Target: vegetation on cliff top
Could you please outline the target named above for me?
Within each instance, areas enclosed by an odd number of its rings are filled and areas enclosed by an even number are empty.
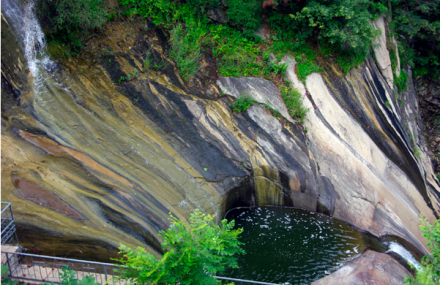
[[[336,55],[337,60],[345,72],[365,59],[372,47],[372,39],[378,34],[370,22],[378,16],[385,14],[390,23],[389,30],[399,43],[399,52],[404,64],[413,66],[416,75],[434,78],[440,77],[439,70],[440,43],[439,1],[435,0],[419,1],[389,0],[309,0],[293,1],[231,0],[226,3],[219,0],[189,0],[185,1],[157,0],[119,0],[125,8],[124,15],[132,16],[137,14],[148,18],[155,24],[170,28],[178,22],[186,23],[189,15],[193,13],[202,25],[206,25],[206,10],[216,9],[227,16],[227,24],[219,26],[230,27],[241,38],[258,45],[261,41],[252,33],[263,24],[271,30],[272,50],[282,52],[292,51],[300,54],[304,54],[301,50],[308,46],[319,53]],[[69,45],[74,54],[78,52],[88,31],[100,28],[107,20],[115,18],[115,13],[107,14],[102,0],[81,0],[77,1],[59,0],[46,1],[37,0],[37,9],[39,17],[50,39]],[[236,35],[226,38],[237,44]],[[224,38],[225,34],[217,34]]]

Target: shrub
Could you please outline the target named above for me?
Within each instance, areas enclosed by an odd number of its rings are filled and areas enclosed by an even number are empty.
[[[170,27],[174,21],[173,15],[175,15],[176,11],[176,5],[170,1],[166,0],[121,0],[120,4],[127,6],[129,12],[133,15],[137,14],[145,18],[150,17],[152,21],[155,25],[164,25]]]
[[[170,42],[171,44],[170,57],[174,59],[183,79],[187,81],[190,81],[196,73],[199,68],[199,61],[201,57],[201,47],[206,40],[204,39],[206,34],[206,29],[200,27],[200,22],[193,20],[186,21],[186,29],[180,23],[175,26],[171,32]]]
[[[395,84],[397,87],[399,93],[407,89],[408,87],[408,76],[409,76],[407,72],[406,72],[402,69],[400,73],[400,76],[395,76],[394,79]]]
[[[222,220],[218,226],[213,221],[213,216],[204,214],[197,210],[191,216],[189,225],[181,222],[170,214],[173,224],[166,232],[161,231],[160,235],[164,240],[162,247],[166,253],[160,260],[153,255],[145,252],[143,248],[138,247],[136,251],[121,245],[120,250],[124,257],[119,260],[129,268],[121,268],[122,279],[127,279],[134,284],[208,284],[217,284],[221,282],[212,277],[218,272],[222,273],[227,267],[238,268],[235,254],[244,254],[244,250],[240,248],[241,243],[237,239],[243,229],[233,229],[235,221]]]
[[[422,215],[423,216],[419,219],[423,222],[420,226],[424,237],[428,239],[428,244],[427,244],[431,251],[431,254],[425,255],[422,259],[421,268],[417,270],[415,277],[407,277],[404,283],[415,284],[432,285],[439,284],[440,280],[440,219],[436,220],[433,225],[429,224],[426,218]]]
[[[328,0],[324,1],[308,1],[305,7],[299,12],[291,16],[295,21],[301,23],[301,27],[305,30],[307,25],[309,29],[313,29],[318,36],[318,39],[329,43],[342,53],[353,54],[364,54],[368,53],[372,40],[379,34],[370,23],[372,16],[367,9],[369,5],[369,0]]]
[[[84,37],[90,30],[101,28],[107,22],[107,13],[102,0],[54,0],[50,1],[42,0],[37,0],[36,4],[37,10],[37,15],[49,38],[69,45],[72,54],[75,55],[81,50]]]
[[[440,41],[439,32],[440,26],[438,20],[440,16],[440,2],[435,0],[420,1],[412,0],[391,0],[393,15],[393,20],[391,24],[391,29],[395,34],[396,38],[399,42],[399,51],[402,56],[403,62],[414,67],[413,71],[415,76],[424,76],[435,80],[440,77]]]
[[[241,94],[234,102],[234,103],[230,105],[234,112],[243,112],[245,111],[255,103],[256,103],[256,101],[250,97],[246,96]]]
[[[260,13],[262,5],[261,1],[255,0],[229,0],[228,5],[227,14],[230,24],[240,27],[242,27],[248,30],[254,31],[259,28],[261,24],[260,19]]]
[[[292,89],[286,86],[281,86],[280,89],[282,97],[283,98],[287,108],[292,118],[300,122],[301,123],[305,122],[304,121],[305,116],[308,111],[308,109],[303,107],[303,98],[299,92],[295,89]]]

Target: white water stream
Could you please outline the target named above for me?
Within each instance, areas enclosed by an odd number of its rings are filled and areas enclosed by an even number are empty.
[[[418,270],[422,267],[421,266],[420,263],[416,260],[412,254],[401,245],[395,242],[390,242],[389,247],[386,253],[392,252],[395,253],[405,260],[410,265]]]

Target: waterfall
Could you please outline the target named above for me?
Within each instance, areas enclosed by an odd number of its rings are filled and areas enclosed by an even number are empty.
[[[420,263],[416,260],[412,254],[401,245],[395,242],[390,242],[387,252],[387,253],[391,252],[395,253],[405,260],[406,261],[412,266],[418,270],[422,267],[421,266]]]
[[[41,72],[41,68],[45,70],[51,70],[56,64],[51,60],[47,54],[47,47],[45,37],[41,27],[34,12],[35,4],[32,0],[25,3],[21,7],[15,0],[3,0],[1,9],[7,20],[20,37],[23,42],[25,55],[27,59],[27,64],[33,78],[34,90],[38,94],[45,80]]]

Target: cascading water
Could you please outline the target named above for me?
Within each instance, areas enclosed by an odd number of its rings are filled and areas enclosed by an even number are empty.
[[[35,5],[32,1],[25,3],[24,7],[19,6],[14,0],[4,0],[2,3],[2,11],[12,23],[14,28],[18,31],[21,38],[22,38],[25,50],[25,55],[28,62],[28,66],[34,78],[39,78],[39,74],[38,70],[40,66],[47,66],[50,64],[54,64],[46,54],[46,43],[44,34],[33,10]]]
[[[409,264],[413,266],[414,268],[419,269],[420,269],[421,266],[419,262],[415,259],[413,255],[401,245],[395,242],[390,242],[388,248],[389,249],[385,252],[389,253],[392,252],[398,255],[402,258]]]
[[[2,3],[2,12],[11,24],[14,29],[23,41],[24,51],[27,61],[27,65],[32,76],[34,96],[34,103],[38,103],[38,105],[43,106],[50,100],[44,98],[44,94],[50,89],[55,88],[69,92],[68,88],[64,87],[62,83],[52,73],[58,64],[51,60],[47,53],[47,46],[45,36],[36,16],[34,11],[35,7],[35,3],[31,0],[25,3],[21,6],[13,0],[4,0]]]

